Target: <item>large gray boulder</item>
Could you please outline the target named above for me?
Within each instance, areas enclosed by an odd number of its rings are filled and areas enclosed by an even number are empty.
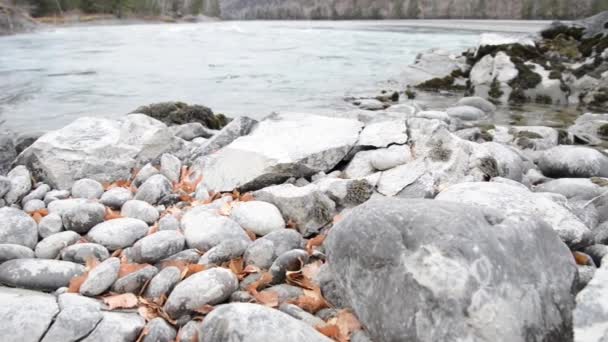
[[[599,269],[597,269],[593,278],[583,290],[576,295],[576,307],[574,311],[573,318],[575,341],[579,342],[592,341],[605,341],[608,337],[608,263],[603,263]]]
[[[126,342],[130,342],[135,341],[140,334],[145,325],[145,321],[139,314],[135,313],[104,311],[102,313],[103,317],[102,319],[93,331],[83,339],[79,340],[82,342],[103,342],[107,341]]]
[[[79,264],[66,261],[41,259],[15,259],[4,262],[0,266],[0,283],[16,287],[47,291],[53,291],[61,287],[68,286],[71,279],[84,273],[85,267]]]
[[[193,161],[200,157],[213,153],[228,145],[238,138],[245,135],[249,134],[258,122],[258,121],[245,116],[241,116],[236,118],[229,123],[220,131],[195,149],[192,154],[191,159]]]
[[[37,224],[32,218],[23,211],[13,208],[6,207],[4,208],[0,208],[0,243],[5,244],[16,244],[25,246],[33,250],[37,244],[38,236]]]
[[[331,340],[317,331],[311,326],[280,311],[256,304],[242,303],[233,303],[219,306],[207,316],[199,330],[199,340],[204,341],[229,342],[285,341],[296,342],[330,342]]]
[[[328,255],[328,264],[345,298],[369,333],[371,339],[377,341],[447,341],[451,340],[486,341],[572,341],[571,319],[574,305],[572,289],[576,279],[576,266],[569,250],[546,224],[533,218],[521,219],[516,217],[505,219],[498,217],[494,213],[469,206],[441,201],[385,198],[370,201],[356,208],[331,230],[325,244]]]
[[[34,291],[4,287],[0,287],[0,321],[0,335],[3,339],[24,342],[39,342],[42,338],[55,317],[59,311],[57,301],[53,295]]]
[[[194,165],[204,176],[204,182],[209,190],[218,191],[231,191],[236,188],[247,190],[254,190],[283,181],[291,177],[300,177],[309,176],[322,171],[329,171],[341,161],[355,144],[363,124],[357,120],[326,117],[308,114],[278,114],[267,118],[259,123],[251,134],[238,138],[216,153],[198,159]]]
[[[550,227],[554,229],[566,244],[574,247],[579,246],[583,247],[591,242],[591,233],[587,226],[564,206],[554,201],[548,196],[532,192],[523,187],[503,183],[493,182],[487,183],[483,182],[460,183],[449,187],[439,194],[435,199],[479,206],[492,209],[502,213],[505,217],[518,216],[538,218],[548,223]]]
[[[181,144],[168,129],[166,125],[143,114],[131,114],[120,120],[86,117],[80,118],[59,130],[50,132],[44,135],[18,156],[17,163],[27,165],[33,172],[37,179],[44,181],[54,188],[69,189],[76,180],[83,178],[90,178],[100,182],[108,182],[129,179],[132,168],[140,166],[164,153],[180,148]]]

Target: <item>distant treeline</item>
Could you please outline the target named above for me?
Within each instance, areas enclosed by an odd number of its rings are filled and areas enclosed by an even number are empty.
[[[226,19],[330,19],[334,20],[355,19],[535,19],[571,19],[587,17],[608,9],[608,0],[221,0],[222,17]]]
[[[220,9],[219,0],[9,0],[12,4],[20,6],[27,9],[32,16],[36,17],[58,15],[66,12],[77,11],[87,14],[111,14],[121,17],[133,15],[134,16],[159,16],[164,15],[173,16],[196,15],[204,15],[218,17],[220,16]]]

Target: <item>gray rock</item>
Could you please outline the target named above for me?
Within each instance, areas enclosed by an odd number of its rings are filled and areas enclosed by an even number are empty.
[[[33,199],[34,200],[30,200],[23,205],[23,211],[27,212],[28,213],[32,213],[39,210],[43,209],[47,208],[46,207],[45,203],[41,200]]]
[[[594,276],[597,269],[598,268],[594,265],[588,266],[590,265],[577,265],[578,275],[578,277],[576,285],[576,292],[578,293],[579,292],[587,286]]]
[[[572,213],[582,221],[588,229],[594,230],[598,226],[599,222],[599,215],[598,210],[594,204],[589,202],[585,200],[580,200],[574,199],[568,201],[568,207]]]
[[[118,218],[98,224],[89,231],[86,238],[93,243],[97,243],[102,245],[111,251],[131,246],[138,240],[147,235],[148,231],[148,227],[146,223],[140,220],[129,218]]]
[[[230,297],[229,302],[246,303],[251,303],[255,302],[255,299],[249,292],[245,291],[236,291],[235,293],[234,291]]]
[[[578,117],[573,125],[568,128],[568,132],[574,135],[578,139],[592,145],[599,145],[607,138],[598,134],[602,125],[608,124],[608,115],[604,114],[597,114],[587,113]]]
[[[71,278],[82,274],[85,270],[84,266],[70,262],[57,260],[35,259],[13,259],[5,262],[0,265],[0,283],[11,286],[46,291],[53,291],[64,286],[68,286]]]
[[[111,288],[112,291],[118,293],[131,293],[138,294],[146,283],[152,279],[158,272],[157,268],[153,266],[147,266],[143,268],[127,275],[117,279],[114,283]]]
[[[598,185],[594,183],[589,179],[585,178],[563,178],[559,179],[553,180],[537,185],[532,189],[536,192],[548,192],[557,193],[562,195],[569,199],[576,199],[589,200],[600,195],[602,192],[602,188]]]
[[[241,239],[234,239],[230,240],[224,241],[210,249],[202,255],[198,262],[199,264],[208,265],[220,265],[225,262],[241,257],[247,249],[250,244],[249,242]]]
[[[124,203],[125,203],[133,198],[133,195],[130,189],[125,188],[121,187],[116,187],[111,189],[110,189],[103,194],[100,199],[100,203],[106,206],[117,209],[122,207]]]
[[[558,339],[571,340],[571,313],[574,307],[571,291],[576,278],[576,266],[569,250],[546,224],[533,218],[510,217],[503,220],[491,212],[460,204],[426,200],[404,200],[388,198],[370,201],[356,208],[331,230],[325,244],[328,254],[328,263],[357,317],[368,330],[371,339],[380,341],[401,340],[437,341],[445,340],[514,341]],[[526,260],[536,260],[533,269]],[[464,249],[453,246],[473,246]]]
[[[271,284],[279,284],[284,282],[286,278],[286,271],[298,271],[307,263],[308,259],[308,254],[306,251],[297,249],[295,250],[288,251],[278,256],[271,266],[269,270],[272,278]]]
[[[290,250],[303,248],[305,244],[304,240],[300,234],[294,230],[288,229],[273,232],[257,240],[268,240],[273,242],[275,253],[277,256],[282,254]]]
[[[27,247],[21,245],[15,244],[0,244],[0,264],[8,260],[30,258],[34,258],[35,256],[34,251]]]
[[[38,240],[38,234],[36,222],[29,216],[22,211],[17,209],[5,207],[6,208],[0,208],[0,243],[5,244],[16,244],[25,246],[33,250]]]
[[[159,200],[172,192],[172,186],[168,179],[164,176],[159,174],[160,175],[154,175],[147,179],[138,189],[134,199],[144,201],[149,203],[153,205],[158,203]]]
[[[571,246],[578,246],[583,247],[591,243],[591,234],[588,228],[572,213],[566,208],[544,195],[531,192],[523,188],[501,183],[462,183],[451,186],[439,194],[436,198],[438,200],[455,202],[479,206],[496,210],[506,217],[520,216],[533,217],[546,221],[559,235],[565,243]]]
[[[102,183],[129,179],[132,168],[139,166],[165,153],[181,147],[180,141],[172,135],[163,123],[141,114],[131,114],[120,120],[86,117],[80,118],[61,129],[47,133],[40,138],[31,146],[21,153],[16,162],[30,167],[37,178],[57,189],[69,189],[76,180],[87,177]]]
[[[23,197],[27,195],[32,188],[32,176],[30,172],[26,167],[22,166],[17,166],[8,173],[7,176],[11,183],[10,190],[4,195],[4,199],[8,205],[20,203]]]
[[[166,262],[175,261],[182,261],[186,263],[197,263],[201,255],[197,249],[189,249],[182,251],[160,261],[159,264],[162,265]]]
[[[330,342],[331,340],[320,333],[311,326],[280,311],[256,304],[242,303],[232,303],[219,306],[206,317],[200,330],[202,334],[199,340],[208,341],[232,341],[236,342],[275,341],[309,342],[318,341]]]
[[[316,183],[318,189],[324,193],[340,207],[353,207],[365,202],[370,198],[373,192],[373,185],[368,182],[367,180],[363,179],[348,180],[336,178],[325,178]]]
[[[481,97],[474,96],[472,97],[465,97],[460,99],[457,103],[457,105],[468,106],[474,107],[479,109],[487,113],[490,113],[495,111],[496,110],[496,106],[492,103],[485,99]]]
[[[158,226],[160,231],[169,230],[179,230],[180,226],[180,222],[179,221],[175,216],[171,215],[166,215],[161,218],[158,222]]]
[[[10,179],[4,176],[0,176],[0,198],[1,198],[10,190],[11,186],[11,184]]]
[[[187,141],[191,141],[198,137],[207,138],[211,138],[214,134],[216,132],[205,127],[199,122],[193,122],[191,123],[187,123],[180,125],[172,126],[168,129],[176,136]]]
[[[63,227],[67,230],[71,230],[81,234],[85,234],[93,227],[103,222],[106,213],[104,205],[94,202],[82,202],[84,203],[79,203],[66,209],[61,216],[62,218]]]
[[[236,118],[229,123],[221,130],[200,146],[195,149],[191,157],[191,161],[194,161],[198,158],[213,153],[230,144],[238,138],[249,134],[258,122],[258,121],[245,116],[241,116]]]
[[[148,322],[145,328],[147,332],[143,339],[143,342],[171,342],[175,340],[177,334],[176,330],[163,319],[164,318],[157,317]]]
[[[478,108],[470,106],[458,106],[456,107],[451,107],[446,110],[447,115],[452,118],[455,118],[468,121],[474,121],[479,120],[485,117],[486,113]]]
[[[177,284],[164,305],[164,310],[173,318],[177,318],[207,304],[214,305],[222,302],[228,298],[238,287],[238,279],[230,270],[222,268],[213,268],[211,269],[196,273]]]
[[[164,268],[153,277],[150,281],[146,289],[144,296],[148,298],[157,299],[162,297],[163,295],[168,296],[171,292],[176,284],[181,281],[181,272],[179,268],[173,266],[169,266]]]
[[[608,282],[608,265],[604,264],[595,272],[594,278],[588,284],[576,297],[576,307],[573,314],[573,321],[575,341],[602,341],[608,338],[608,308],[606,298]]]
[[[178,332],[178,341],[197,341],[200,335],[199,331],[200,331],[202,325],[202,321],[196,321],[192,320],[185,324]]]
[[[559,178],[566,178],[570,177],[577,178],[602,177],[608,177],[608,157],[594,149],[585,147],[560,145],[546,151],[539,157],[538,165],[543,174],[548,177]]]
[[[102,184],[94,180],[85,178],[77,181],[72,185],[71,192],[73,198],[98,199],[100,198],[104,191]]]
[[[81,239],[80,235],[72,231],[64,231],[49,236],[45,238],[36,245],[35,252],[36,257],[42,259],[56,259],[59,255],[62,249],[66,247],[74,244]]]
[[[170,182],[179,182],[180,173],[182,164],[180,160],[176,157],[170,154],[166,153],[161,156],[160,165],[160,173],[166,177]]]
[[[254,197],[258,200],[271,203],[278,207],[286,221],[292,220],[297,225],[297,229],[303,234],[306,235],[317,232],[324,226],[331,222],[335,214],[335,203],[315,186],[311,185],[303,187],[299,187],[289,184],[282,184],[284,185],[271,186],[255,192]]]
[[[69,199],[60,199],[50,202],[47,206],[49,213],[57,214],[63,217],[63,216],[68,210],[78,206],[78,205],[93,202],[85,199],[67,198]]]
[[[3,129],[3,131],[0,135],[0,175],[5,175],[10,169],[12,163],[17,156],[15,147],[13,139],[13,134]]]
[[[369,146],[379,148],[387,147],[392,144],[405,144],[408,139],[406,124],[405,120],[392,120],[388,121],[383,121],[368,123],[361,132],[356,146]]]
[[[117,279],[120,267],[120,259],[113,257],[105,260],[98,265],[89,272],[86,280],[81,285],[79,290],[80,294],[87,296],[96,296],[102,294],[112,286]]]
[[[141,220],[149,224],[154,223],[159,217],[159,212],[152,205],[147,202],[140,200],[129,200],[122,206],[121,213],[122,216]]]
[[[43,200],[48,192],[51,190],[49,185],[45,184],[42,184],[28,194],[22,199],[22,203],[26,203],[31,200],[35,199],[39,200]],[[1,183],[3,182],[0,178],[0,188],[2,187]],[[0,193],[2,192],[0,189]]]
[[[254,265],[259,267],[262,269],[268,269],[276,258],[275,251],[275,246],[273,242],[269,240],[265,239],[258,239],[250,244],[244,254],[244,260],[246,265]]]
[[[58,200],[63,200],[69,198],[70,194],[70,192],[66,190],[51,190],[45,195],[44,200],[47,205],[47,206],[52,202]]]
[[[230,217],[235,221],[243,228],[251,231],[259,236],[263,236],[273,231],[285,228],[285,222],[278,208],[272,204],[260,201],[250,201],[246,202],[241,202],[232,207],[232,209]]]
[[[39,292],[20,289],[16,289],[4,287],[0,287],[0,316],[0,336],[8,340],[24,342],[39,342],[46,332],[59,310],[55,297],[52,295]]]
[[[348,164],[344,170],[344,174],[345,178],[351,179],[358,178],[362,178],[373,174],[376,170],[372,164],[372,159],[375,154],[378,153],[376,149],[371,151],[361,151],[354,155],[352,159]]]
[[[265,294],[270,292],[278,295],[279,304],[289,301],[293,301],[302,296],[304,292],[302,288],[291,285],[285,284],[278,284],[280,285],[275,285],[261,291],[261,293]]]
[[[110,257],[108,250],[103,246],[99,244],[91,243],[79,243],[67,247],[62,250],[60,254],[61,259],[67,261],[75,262],[76,263],[85,264],[88,259],[94,258],[100,261],[104,261]]]
[[[586,247],[583,251],[583,252],[591,257],[596,265],[603,265],[602,261],[604,257],[604,256],[608,255],[608,246],[601,244],[597,244]]]
[[[250,238],[242,228],[234,221],[229,218],[209,211],[201,207],[196,207],[184,215],[182,219],[181,224],[188,247],[198,249],[202,251],[206,251],[219,244],[224,241],[232,239],[238,239],[249,242]]]
[[[144,237],[135,243],[131,249],[131,259],[137,263],[155,263],[179,252],[183,250],[185,243],[185,239],[182,233],[177,231],[169,230],[167,231],[160,231]]]
[[[361,122],[355,120],[325,117],[307,114],[295,114],[291,115],[274,115],[260,122],[251,134],[238,138],[219,151],[198,160],[193,164],[204,176],[204,182],[211,191],[231,191],[236,188],[246,191],[258,189],[284,181],[291,177],[299,178],[313,175],[319,172],[332,170],[347,154],[355,144],[362,126]],[[241,167],[245,161],[248,167]]]
[[[293,304],[285,303],[279,306],[279,310],[313,327],[322,326],[326,324],[323,320],[307,312],[301,308]]]
[[[53,342],[58,341],[75,342],[87,336],[99,324],[103,317],[99,305],[94,302],[88,302],[81,299],[83,297],[73,294],[61,294],[58,301],[61,310],[54,320],[54,323],[50,327],[41,342]],[[73,298],[69,297],[76,297],[79,299]]]
[[[153,176],[156,175],[160,174],[160,172],[156,167],[149,163],[147,163],[140,169],[133,181],[133,184],[137,187],[138,187],[142,184],[148,179]]]
[[[93,331],[86,337],[79,341],[84,342],[103,342],[107,341],[120,342],[131,342],[136,340],[145,325],[145,321],[141,316],[136,313],[129,313],[110,311],[102,311],[103,318]]]
[[[406,163],[413,159],[411,152],[411,148],[408,146],[395,145],[389,147],[386,149],[381,149],[373,151],[370,155],[371,156],[370,161],[372,167],[376,170],[384,171]]]
[[[38,225],[38,233],[43,239],[51,235],[61,232],[63,229],[63,225],[61,217],[57,214],[52,213],[47,215],[41,219]]]

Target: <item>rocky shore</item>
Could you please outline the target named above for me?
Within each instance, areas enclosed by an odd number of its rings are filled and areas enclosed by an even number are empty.
[[[275,113],[259,121],[248,117],[226,118],[205,107],[172,102],[142,107],[118,120],[83,117],[58,130],[28,137],[0,134],[0,182],[0,335],[21,341],[456,341],[598,341],[608,338],[608,262],[602,262],[608,251],[608,114],[587,112],[563,130],[544,126],[508,126],[479,124],[497,109],[493,102],[478,96],[462,97],[443,110],[430,111],[408,98],[416,91],[410,89],[352,101],[357,109],[331,117],[302,113]],[[519,88],[501,75],[495,78],[507,99],[519,89],[532,98],[531,88]],[[473,70],[485,57],[507,61],[512,58],[497,49],[473,63]],[[473,72],[451,76],[469,90]],[[439,78],[442,63],[429,63],[427,69],[418,69]],[[606,54],[594,45],[594,58]],[[497,67],[496,71],[513,73],[513,69]],[[487,96],[476,83],[475,94]]]

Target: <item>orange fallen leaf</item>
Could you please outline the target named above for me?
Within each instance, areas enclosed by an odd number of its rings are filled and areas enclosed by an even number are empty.
[[[82,274],[82,275],[74,277],[70,280],[68,287],[68,292],[71,293],[79,293],[79,290],[82,284],[84,283],[88,276],[88,272],[86,272]]]
[[[576,263],[583,266],[592,264],[592,262],[589,257],[585,254],[578,252],[573,252],[573,255]]]
[[[302,272],[303,276],[309,279],[315,279],[317,276],[323,263],[322,261],[318,260],[317,261],[310,263],[306,265],[302,268]]]
[[[314,290],[310,290],[304,289],[304,294],[296,299],[292,303],[298,306],[304,310],[314,314],[320,310],[329,307],[328,303],[323,297],[321,293],[320,289],[316,288]]]
[[[316,329],[318,331],[322,334],[334,340],[334,341],[338,341],[340,337],[340,331],[338,327],[338,326],[331,324],[326,324],[328,325],[321,326],[317,326]]]
[[[41,219],[49,214],[48,210],[44,208],[34,211],[29,213],[29,215],[37,222],[35,223],[40,223]]]
[[[351,312],[347,310],[340,310],[336,316],[328,322],[335,324],[339,328],[340,334],[340,341],[349,341],[351,336],[353,332],[361,330],[362,328],[361,324],[355,315]]]
[[[150,227],[148,231],[148,234],[146,235],[151,235],[159,231],[159,228],[158,223],[156,223]]]
[[[257,302],[263,305],[271,307],[277,307],[279,303],[279,299],[277,293],[273,291],[259,292],[258,290],[262,287],[268,285],[272,280],[272,275],[268,272],[266,272],[261,274],[260,278],[252,283],[247,287],[247,291],[255,298]]]
[[[149,334],[149,330],[148,326],[145,326],[142,330],[140,334],[135,342],[142,342],[144,340],[145,336]]]
[[[298,226],[296,222],[290,218],[290,220],[289,218],[286,224],[286,228],[293,229],[297,230],[297,226]]]
[[[214,306],[207,304],[206,304],[199,308],[192,311],[194,311],[202,314],[205,315],[209,314],[214,308]]]
[[[326,238],[326,235],[320,234],[313,238],[309,239],[306,245],[306,249],[309,255],[312,255],[313,251],[314,251],[314,247],[318,247],[322,245]]]
[[[303,275],[302,270],[298,270],[300,271],[287,271],[286,274],[286,280],[287,284],[293,285],[306,289],[310,290],[314,290],[317,286],[312,282],[312,280],[308,278]]]
[[[120,257],[122,254],[123,249],[117,249],[119,250],[115,250],[111,255],[111,257]]]
[[[120,266],[118,278],[121,278],[127,275],[140,270],[150,265],[148,264],[144,264],[126,263],[122,263]]]
[[[247,229],[245,229],[246,234],[247,234],[251,241],[255,241],[257,238],[256,234],[252,231]]]
[[[248,265],[244,268],[243,273],[251,274],[254,273],[260,273],[261,271],[261,270],[258,266],[252,265]]]
[[[230,203],[224,203],[220,208],[218,211],[219,214],[223,216],[230,216],[232,209],[232,207]]]
[[[192,181],[190,178],[194,171],[193,169],[189,169],[187,166],[183,166],[180,173],[180,181],[173,184],[174,192],[180,192],[184,194],[189,194],[195,191],[196,188],[203,178],[204,177],[200,176]]]
[[[243,202],[254,201],[255,199],[252,193],[249,192],[242,195],[239,197],[239,201]]]
[[[103,302],[107,305],[109,310],[112,310],[121,308],[126,309],[133,308],[137,306],[139,302],[138,298],[132,293],[126,293],[124,294],[116,295],[105,297],[103,297]]]
[[[109,208],[106,208],[106,213],[104,217],[104,221],[105,219],[106,221],[115,219],[124,217],[120,214],[120,213]]]
[[[156,311],[150,307],[145,305],[142,305],[138,307],[138,314],[143,317],[146,321],[149,321],[153,319],[158,317],[158,315]]]
[[[105,183],[103,184],[104,188],[106,191],[111,189],[119,187],[126,188],[130,188],[131,186],[131,181],[127,180],[121,180],[111,183]]]
[[[237,258],[229,261],[228,266],[229,269],[240,279],[242,279],[245,275],[243,271],[244,269],[244,262],[243,258]]]

